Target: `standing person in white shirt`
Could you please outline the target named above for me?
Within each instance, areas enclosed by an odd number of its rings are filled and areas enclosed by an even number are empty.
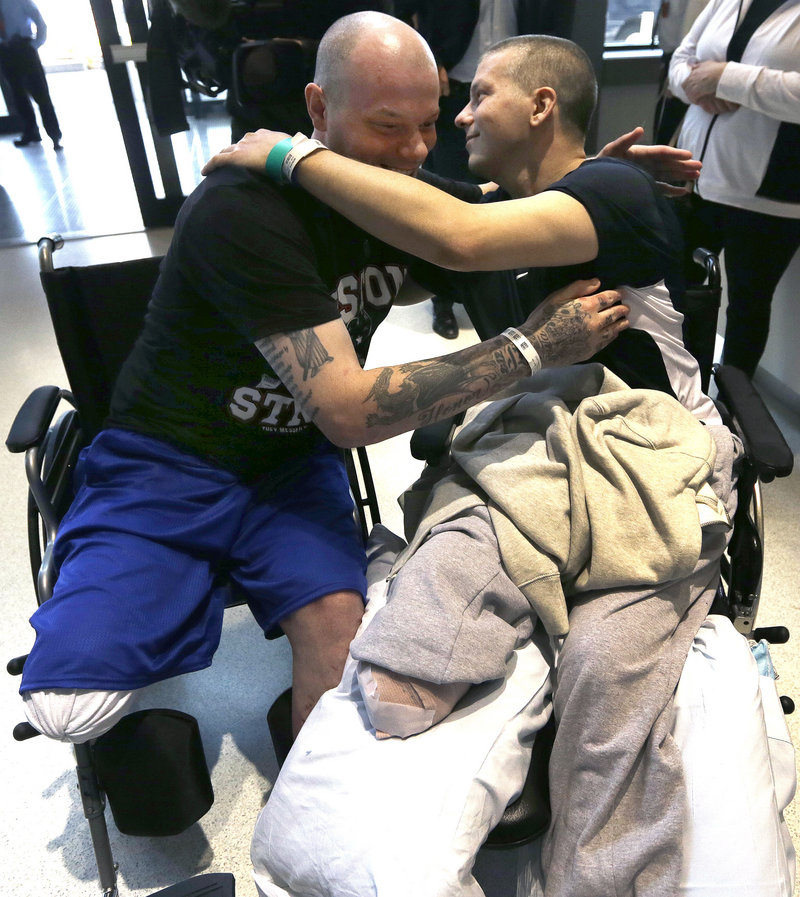
[[[800,244],[800,0],[713,0],[701,13],[673,56],[669,74],[671,91],[690,105],[678,138],[678,146],[689,150],[704,163],[686,218],[686,249],[702,245],[715,251],[724,249],[728,289],[728,304],[723,361],[753,375],[767,343],[771,303],[774,291]]]

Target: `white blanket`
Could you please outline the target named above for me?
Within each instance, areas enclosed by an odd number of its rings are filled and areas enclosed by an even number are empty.
[[[477,851],[525,780],[533,737],[550,714],[548,641],[539,639],[514,652],[505,679],[474,688],[444,722],[413,738],[377,741],[370,727],[355,678],[355,661],[348,662],[339,687],[325,694],[305,724],[257,821],[251,852],[257,889],[265,897],[482,897],[484,892],[472,874]],[[795,791],[794,753],[772,679],[759,676],[751,650],[725,617],[711,616],[696,638],[676,696],[675,736],[683,752],[690,798],[686,832],[682,896],[694,897],[791,897],[794,880],[794,851],[781,815]],[[385,600],[384,576],[399,541],[379,527],[373,535],[366,625]],[[542,887],[535,847],[518,852],[517,897],[541,897]]]

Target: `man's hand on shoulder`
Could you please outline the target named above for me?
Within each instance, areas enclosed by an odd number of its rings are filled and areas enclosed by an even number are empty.
[[[658,183],[663,192],[669,195],[682,195],[687,192],[686,188],[674,186],[675,184],[696,181],[699,177],[702,166],[701,161],[693,159],[690,151],[666,145],[646,145],[637,143],[644,135],[644,128],[638,127],[610,142],[600,150],[597,157],[606,157],[619,158],[633,163],[645,169]]]
[[[255,132],[248,132],[236,143],[225,148],[212,157],[203,167],[201,174],[205,176],[215,169],[227,165],[237,165],[263,172],[270,152],[279,142],[290,136],[286,133],[260,129]]]
[[[588,360],[615,339],[629,324],[627,317],[629,308],[622,303],[620,293],[616,290],[594,292],[599,286],[599,280],[577,281],[553,293],[537,307],[520,329],[527,335],[535,347],[544,365],[548,367],[559,367]]]

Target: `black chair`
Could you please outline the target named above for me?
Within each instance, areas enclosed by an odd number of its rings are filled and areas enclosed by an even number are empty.
[[[791,474],[794,456],[756,389],[744,372],[730,366],[713,365],[717,320],[721,295],[721,277],[718,256],[701,247],[692,256],[705,272],[704,282],[687,291],[681,310],[684,314],[684,342],[700,364],[703,387],[707,392],[712,377],[719,393],[718,405],[727,425],[741,437],[746,452],[737,486],[739,499],[730,543],[721,563],[722,580],[711,611],[728,616],[739,632],[750,638],[781,645],[790,639],[788,629],[781,626],[754,628],[760,597],[763,563],[764,529],[761,484]],[[506,810],[502,819],[489,835],[485,846],[492,848],[511,848],[529,842],[545,833],[550,821],[548,762],[556,731],[553,716],[537,735],[528,774],[520,795]],[[464,415],[455,420],[441,421],[416,431],[411,440],[412,456],[429,464],[439,464],[447,454],[452,433]],[[497,320],[490,305],[475,295],[476,330],[483,340],[501,332],[509,319]],[[794,712],[794,701],[785,696],[780,698],[785,713]],[[516,320],[524,320],[527,312],[521,307],[516,310]],[[468,293],[467,311],[472,317],[473,307]]]
[[[141,330],[149,298],[160,269],[161,258],[155,257],[100,265],[54,268],[53,253],[64,245],[59,234],[39,240],[40,275],[70,389],[44,384],[30,394],[14,419],[6,443],[11,452],[24,454],[29,489],[27,519],[30,565],[38,605],[51,597],[55,578],[51,551],[60,520],[72,501],[72,474],[79,454],[103,426],[116,376]],[[214,796],[195,719],[188,715],[167,709],[131,713],[93,743],[74,745],[80,795],[89,826],[101,885],[105,897],[117,897],[117,876],[104,813],[107,798],[119,830],[127,834],[154,836],[175,834],[188,828],[210,808]],[[365,449],[344,452],[359,524],[364,535],[380,520],[376,496]],[[164,897],[233,897],[233,876],[200,876],[163,891]],[[148,763],[148,751],[178,751],[183,762],[159,778],[153,775],[150,790],[142,785],[157,764]],[[14,738],[20,742],[40,734],[28,722],[21,722],[13,730]],[[21,655],[8,662],[8,673],[21,675],[26,657]],[[244,603],[230,582],[226,607]],[[115,774],[121,758],[138,776]]]

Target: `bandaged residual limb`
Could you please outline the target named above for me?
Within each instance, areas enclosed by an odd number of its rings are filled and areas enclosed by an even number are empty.
[[[424,731],[447,717],[473,684],[503,678],[512,652],[532,635],[531,605],[502,569],[498,545],[486,505],[477,505],[439,523],[392,576],[388,600],[351,645],[351,655],[358,661],[357,680],[368,715],[379,739],[391,736],[407,737]]]
[[[434,684],[361,661],[358,666],[357,677],[369,719],[376,731],[376,738],[381,739],[397,736],[403,738],[422,732],[439,722],[447,716],[471,686],[469,682]]]

